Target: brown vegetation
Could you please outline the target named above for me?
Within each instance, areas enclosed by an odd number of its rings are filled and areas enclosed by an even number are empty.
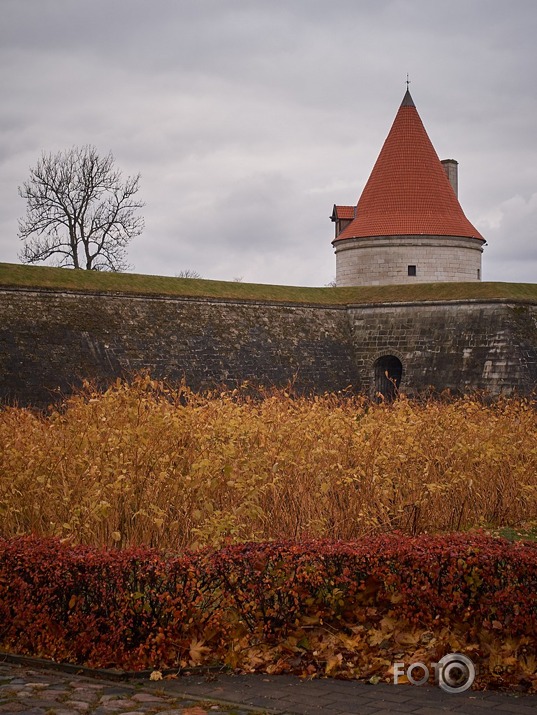
[[[343,539],[396,530],[411,534],[460,530],[478,526],[497,528],[529,523],[537,513],[537,411],[526,399],[503,400],[489,405],[471,397],[450,402],[429,401],[423,403],[400,399],[391,405],[377,405],[361,398],[337,395],[303,398],[276,391],[253,397],[236,391],[200,396],[183,387],[173,390],[142,376],[129,384],[119,382],[103,394],[88,388],[45,417],[22,408],[5,408],[0,414],[0,537],[24,534],[53,535],[92,545],[149,545],[176,552],[188,547],[257,540],[329,537]]]

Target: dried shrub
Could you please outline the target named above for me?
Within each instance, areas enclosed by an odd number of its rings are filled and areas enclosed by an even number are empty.
[[[88,388],[45,416],[21,408],[4,408],[0,414],[0,537],[30,534],[68,538],[78,544],[125,547],[139,545],[178,550],[258,540],[332,537],[346,539],[398,530],[408,534],[462,530],[482,526],[497,528],[530,524],[537,512],[537,413],[531,401],[510,398],[489,404],[470,397],[448,402],[398,400],[390,405],[377,405],[359,397],[333,395],[305,398],[273,390],[260,395],[238,390],[197,396],[184,386],[174,390],[143,375],[130,383],[119,382],[103,393]]]

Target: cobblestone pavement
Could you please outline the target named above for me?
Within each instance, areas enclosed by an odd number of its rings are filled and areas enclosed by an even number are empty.
[[[253,712],[260,713],[260,709],[217,703],[212,697],[201,694],[192,697],[182,693],[182,686],[162,688],[160,682],[153,683],[148,680],[122,683],[77,676],[56,671],[32,669],[10,664],[0,664],[0,714],[5,715],[152,715],[157,713],[164,715],[248,715]],[[171,681],[161,681],[167,684]]]
[[[306,681],[290,676],[243,675],[193,675],[155,682],[138,680],[120,683],[3,663],[0,667],[0,715],[155,715],[247,715],[251,713],[271,713],[278,715],[383,715],[391,714],[438,715],[449,713],[464,715],[537,715],[537,696],[519,695],[508,693],[470,691],[457,695],[448,694],[433,686],[419,687],[380,684],[375,686],[354,682],[329,679]]]

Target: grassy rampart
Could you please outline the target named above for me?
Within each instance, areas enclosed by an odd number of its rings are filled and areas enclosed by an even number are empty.
[[[517,302],[537,302],[537,284],[489,282],[449,283],[356,287],[348,288],[304,287],[180,278],[139,274],[89,271],[0,263],[0,287],[17,288],[36,288],[145,295],[157,295],[215,299],[238,300],[330,305],[340,305],[397,302],[471,300],[505,300]]]

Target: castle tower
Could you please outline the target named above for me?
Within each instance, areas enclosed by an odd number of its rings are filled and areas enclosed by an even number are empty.
[[[485,240],[465,216],[457,197],[457,162],[452,159],[440,161],[423,125],[408,88],[393,124],[356,206],[334,206],[331,219],[335,224],[336,286],[379,285],[404,283],[448,281],[481,281],[481,257]]]

